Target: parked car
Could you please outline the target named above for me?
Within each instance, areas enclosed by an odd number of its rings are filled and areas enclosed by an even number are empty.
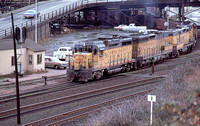
[[[66,55],[72,55],[72,48],[70,47],[61,47],[59,48],[58,49],[58,50],[53,52],[53,57],[56,57],[61,60],[65,60],[66,59]]]
[[[122,28],[128,25],[120,25],[113,28],[116,30],[120,30],[120,31],[124,29]]]
[[[123,31],[132,32],[139,32],[141,30],[146,30],[147,28],[147,26],[135,26],[135,24],[129,24],[129,26],[127,26],[123,27]]]
[[[24,15],[24,18],[33,18],[37,15],[38,17],[40,13],[38,11],[36,14],[36,10],[28,10],[24,13],[23,17]]]
[[[63,69],[67,68],[68,64],[68,62],[62,61],[61,61],[56,57],[45,56],[45,67],[49,67],[57,69],[62,69],[65,68]]]
[[[55,23],[51,24],[51,29],[56,29],[60,30],[61,29],[61,25],[58,23]]]

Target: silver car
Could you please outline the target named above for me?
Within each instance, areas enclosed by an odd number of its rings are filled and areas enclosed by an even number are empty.
[[[24,13],[23,17],[24,15],[24,18],[33,18],[37,15],[38,17],[40,13],[38,11],[36,14],[36,10],[28,10]]]
[[[68,65],[68,62],[62,61],[61,61],[56,57],[45,56],[45,67],[49,67],[57,69],[66,69]]]

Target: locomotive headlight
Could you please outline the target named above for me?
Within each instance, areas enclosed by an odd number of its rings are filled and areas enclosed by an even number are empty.
[[[84,60],[86,57],[87,56],[83,56]]]

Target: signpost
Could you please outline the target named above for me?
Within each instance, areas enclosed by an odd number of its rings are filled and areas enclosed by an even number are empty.
[[[151,112],[150,117],[150,125],[152,125],[152,116],[153,106],[153,102],[156,102],[156,96],[154,95],[148,95],[147,100],[151,102],[151,107],[150,114]]]

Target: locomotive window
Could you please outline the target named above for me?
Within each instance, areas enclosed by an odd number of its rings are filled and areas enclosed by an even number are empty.
[[[79,48],[79,52],[85,52],[87,50],[84,48]]]
[[[119,44],[117,43],[118,44],[112,44],[108,46],[110,47],[117,46]]]
[[[77,52],[77,48],[75,48],[75,54]]]
[[[102,57],[103,55],[103,50],[100,50],[100,55],[98,56]]]
[[[90,48],[89,47],[88,52],[92,52],[92,48]]]
[[[155,35],[153,35],[149,37],[151,38],[149,39],[154,39],[155,37]]]
[[[61,48],[60,51],[67,51],[67,49],[63,48]]]
[[[142,38],[141,37],[140,42],[143,42],[148,41],[148,38]]]
[[[97,49],[94,49],[94,55],[98,54],[97,53]]]
[[[129,42],[122,42],[122,46],[129,45],[131,44],[131,41],[127,41]]]

